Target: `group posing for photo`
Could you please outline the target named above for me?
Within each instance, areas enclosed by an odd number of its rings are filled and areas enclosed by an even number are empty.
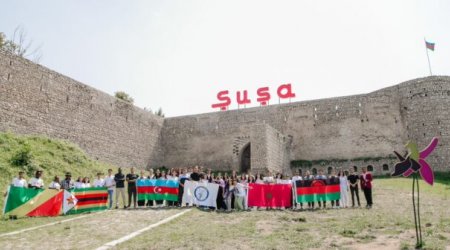
[[[173,169],[166,171],[158,169],[149,171],[141,170],[139,175],[135,173],[135,168],[131,167],[129,173],[125,175],[120,167],[114,175],[111,168],[103,179],[103,173],[98,173],[91,185],[90,177],[78,177],[74,182],[70,173],[66,173],[62,182],[59,177],[55,176],[52,182],[47,187],[51,189],[63,189],[68,190],[95,187],[106,187],[108,191],[109,209],[118,208],[121,200],[124,208],[150,207],[161,206],[175,207],[188,206],[193,204],[182,204],[184,185],[187,180],[191,181],[218,184],[217,207],[212,209],[229,211],[234,210],[246,210],[250,209],[247,205],[246,197],[248,193],[249,183],[262,184],[292,184],[297,181],[308,180],[339,180],[340,194],[340,200],[331,201],[330,208],[349,208],[349,192],[351,196],[351,207],[361,207],[358,189],[362,189],[366,202],[366,208],[372,208],[372,175],[364,166],[361,173],[356,173],[356,167],[350,168],[350,172],[341,168],[337,173],[333,169],[329,175],[325,175],[323,169],[319,170],[317,175],[313,175],[309,170],[303,176],[300,169],[298,175],[291,177],[278,173],[274,175],[270,172],[265,176],[259,173],[253,175],[245,173],[239,174],[233,170],[231,174],[225,173],[214,174],[210,169],[203,171],[204,167],[194,167]],[[137,192],[136,181],[140,179],[154,179],[179,181],[178,201],[148,200],[137,200]],[[12,181],[11,185],[18,187],[42,189],[46,187],[42,178],[43,171],[36,171],[35,176],[27,182],[22,171]],[[299,203],[293,202],[292,209],[325,209],[327,206],[325,201],[318,201],[316,207],[314,202]]]

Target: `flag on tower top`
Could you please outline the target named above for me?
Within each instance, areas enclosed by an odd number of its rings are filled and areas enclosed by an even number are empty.
[[[426,48],[430,50],[434,51],[435,45],[436,44],[431,42],[425,41],[426,45]]]

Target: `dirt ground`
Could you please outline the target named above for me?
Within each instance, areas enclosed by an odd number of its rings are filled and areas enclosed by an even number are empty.
[[[194,209],[174,220],[150,230],[115,247],[117,249],[413,249],[415,242],[415,235],[411,201],[410,180],[402,179],[375,180],[374,195],[374,207],[369,210],[364,208],[332,209],[310,211],[290,210],[278,210],[222,213],[205,211]],[[94,249],[184,210],[180,209],[139,209],[137,210],[114,210],[96,215],[94,214],[79,219],[10,236],[0,236],[0,249]],[[425,187],[422,191],[421,200],[422,232],[426,249],[450,249],[450,187],[437,183],[433,188]],[[1,221],[2,233],[47,223],[57,219],[49,218],[45,221],[31,218],[14,221]],[[361,199],[364,207],[365,203],[361,192]]]

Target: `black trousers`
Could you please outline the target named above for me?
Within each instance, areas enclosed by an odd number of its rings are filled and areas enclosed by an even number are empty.
[[[351,196],[352,200],[352,204],[353,208],[355,205],[355,201],[354,197],[356,196],[357,201],[358,205],[359,206],[360,206],[359,191],[358,186],[352,187],[354,186],[350,186]]]
[[[367,202],[367,203],[368,206],[372,206],[373,205],[372,198],[372,189],[370,188],[363,188],[364,195]]]
[[[131,205],[131,201],[133,197],[134,207],[136,207],[137,192],[136,187],[128,187],[128,207],[132,206]]]
[[[322,203],[324,209],[325,207],[326,209],[326,201],[318,201],[318,205],[320,209]]]
[[[178,199],[178,206],[181,206],[182,204],[182,199],[184,191],[184,186],[183,188],[180,184],[179,188]]]
[[[138,200],[137,202],[138,206],[143,207],[141,206],[145,206],[145,200]]]
[[[234,194],[230,194],[232,195],[231,198],[231,209],[234,209],[234,204],[235,198]]]
[[[226,209],[226,207],[223,196],[223,187],[219,186],[218,193],[216,201],[216,207],[218,210],[222,209]]]
[[[331,203],[332,206],[336,206],[339,207],[339,200],[332,200]]]

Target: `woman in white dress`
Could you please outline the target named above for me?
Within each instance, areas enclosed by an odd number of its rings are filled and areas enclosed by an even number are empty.
[[[345,172],[346,171],[340,170],[338,174],[339,179],[340,183],[340,207],[345,208],[349,207],[348,206],[348,188],[349,190],[347,176]]]

